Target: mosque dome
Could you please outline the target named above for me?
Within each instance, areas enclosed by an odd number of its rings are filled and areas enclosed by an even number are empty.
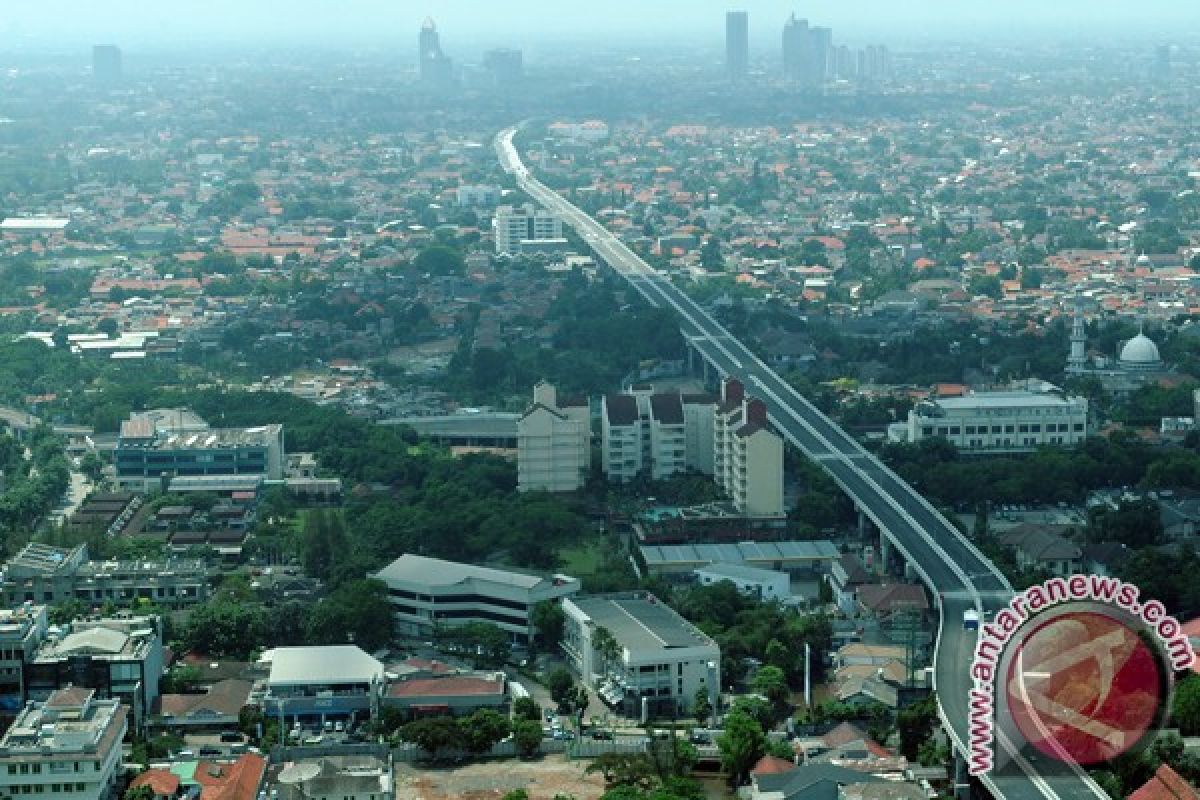
[[[1139,334],[1125,343],[1121,350],[1119,359],[1122,366],[1145,369],[1154,368],[1161,366],[1161,360],[1158,349],[1154,342],[1142,333]]]

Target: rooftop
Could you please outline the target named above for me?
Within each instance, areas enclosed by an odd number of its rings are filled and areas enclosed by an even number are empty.
[[[808,541],[758,542],[744,542],[733,544],[699,544],[642,546],[640,550],[648,566],[697,563],[714,563],[737,564],[754,561],[817,560],[833,560],[839,556],[837,548],[832,542],[821,540]]]
[[[262,661],[270,663],[270,675],[268,681],[269,686],[293,686],[382,682],[384,675],[383,664],[353,644],[330,646],[294,647],[276,648],[263,654]]]
[[[22,710],[0,742],[0,759],[11,758],[23,760],[51,758],[60,753],[103,753],[118,744],[124,731],[127,709],[117,700],[94,700],[94,690],[68,687],[57,691],[43,704],[31,702]]]
[[[716,647],[715,643],[702,632],[687,622],[672,609],[650,594],[576,597],[568,601],[588,617],[595,626],[607,628],[620,645],[634,653],[643,653],[654,650],[699,647]]]
[[[945,410],[971,410],[979,408],[1026,408],[1033,407],[1044,408],[1069,406],[1079,398],[1069,398],[1056,394],[1041,392],[1019,391],[988,392],[972,393],[962,397],[937,398],[934,402]]]
[[[387,691],[387,696],[398,698],[414,698],[460,696],[478,696],[504,693],[504,678],[487,678],[463,676],[449,677],[407,680],[392,684]]]
[[[520,588],[530,590],[555,582],[564,583],[575,579],[557,575],[552,579],[511,571],[465,564],[411,554],[404,554],[374,576],[386,582],[399,582],[414,583],[427,586],[451,586],[471,581],[476,581]]]
[[[741,564],[713,563],[696,569],[696,573],[701,572],[719,577],[752,582],[770,582],[789,577],[784,573],[777,571],[752,567]]]

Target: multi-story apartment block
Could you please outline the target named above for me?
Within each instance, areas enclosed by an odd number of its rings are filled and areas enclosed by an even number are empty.
[[[71,599],[78,599],[88,606],[99,606],[110,600],[119,604],[142,598],[160,605],[178,607],[202,602],[208,597],[208,568],[203,560],[184,559],[164,561],[90,561],[86,544],[66,549],[38,543],[30,543],[5,564],[0,581],[0,589],[5,605],[15,607],[27,602],[55,605]]]
[[[652,386],[636,386],[624,393],[604,396],[602,400],[602,464],[605,475],[610,481],[627,482],[642,474],[654,480],[665,479],[689,469],[708,474],[712,472],[712,435],[714,399],[705,395],[682,395],[678,393],[656,393]]]
[[[496,253],[500,255],[514,255],[522,252],[522,243],[562,239],[563,230],[561,218],[551,212],[527,204],[518,207],[510,206],[500,206],[496,211],[493,221]]]
[[[407,553],[373,576],[386,584],[393,605],[398,633],[411,636],[428,636],[440,628],[479,622],[491,623],[510,634],[515,642],[527,643],[535,633],[529,615],[534,606],[543,601],[561,598],[579,592],[580,581],[562,574],[546,578],[514,572],[451,562]]]
[[[779,517],[784,516],[783,483],[783,440],[769,428],[765,403],[746,395],[742,383],[730,378],[722,386],[722,403],[717,406],[714,416],[714,479],[725,489],[737,511],[748,516]]]
[[[714,641],[651,594],[621,594],[563,599],[562,606],[566,619],[562,647],[572,665],[586,683],[597,690],[604,700],[627,716],[680,714],[689,710],[699,689],[706,689],[714,699],[720,688],[720,649]],[[603,628],[616,643],[615,653],[606,654],[597,645],[597,633]]]
[[[270,480],[283,480],[286,463],[283,428],[277,424],[241,429],[214,429],[201,422],[180,425],[168,414],[136,414],[122,424],[114,456],[117,482],[122,489],[144,491],[164,487],[163,480],[178,476],[214,476],[261,475]]]
[[[73,685],[95,690],[97,697],[118,699],[132,710],[134,724],[139,729],[144,727],[147,717],[160,695],[160,682],[164,669],[164,656],[160,618],[153,616],[86,619],[50,628],[47,637],[24,664],[23,677],[26,699],[44,699],[63,687]]]
[[[586,401],[559,403],[554,386],[544,381],[535,385],[533,402],[517,422],[518,491],[573,491],[582,487],[586,479],[590,463],[590,411]]]
[[[1083,397],[1065,396],[1056,391],[1021,391],[971,392],[963,397],[938,398],[925,401],[909,412],[907,422],[892,426],[889,430],[891,439],[912,442],[935,437],[946,438],[964,452],[995,453],[1028,452],[1045,445],[1071,446],[1083,441],[1088,434],[1088,400]]]
[[[80,687],[70,687],[56,691],[42,703],[32,702],[25,707],[0,741],[0,796],[11,797],[34,795],[55,798],[69,797],[78,800],[108,800],[116,797],[121,762],[122,744],[127,728],[127,709],[117,700],[96,699],[94,690]]]

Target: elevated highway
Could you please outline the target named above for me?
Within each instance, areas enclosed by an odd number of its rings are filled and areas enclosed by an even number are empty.
[[[821,465],[915,570],[937,599],[941,624],[935,647],[934,678],[941,720],[954,746],[960,767],[967,752],[968,693],[971,687],[969,672],[976,634],[963,628],[962,613],[970,608],[989,613],[1008,603],[1013,591],[1004,576],[927,501],[788,384],[686,294],[652,268],[601,225],[536,179],[523,164],[513,144],[515,127],[499,133],[494,144],[502,166],[533,199],[557,215],[588,243],[594,254],[637,290],[652,306],[674,309],[687,342],[721,375],[740,379],[749,393],[764,401],[773,427],[812,460]],[[1080,770],[1043,759],[1033,763],[1001,736],[1005,758],[997,758],[997,770],[979,780],[994,797],[1015,800],[1106,800],[1107,794]],[[960,795],[966,795],[965,769],[960,771]]]

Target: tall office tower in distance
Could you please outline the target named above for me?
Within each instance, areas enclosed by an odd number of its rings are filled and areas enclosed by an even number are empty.
[[[452,72],[451,60],[445,56],[441,49],[439,36],[434,21],[428,17],[423,24],[419,36],[419,72],[421,83],[433,86],[446,86],[451,82]]]
[[[741,80],[745,78],[748,72],[749,43],[748,36],[748,12],[742,11],[731,11],[726,13],[726,65],[729,77],[733,80]]]
[[[810,85],[821,85],[832,75],[832,62],[834,57],[833,46],[832,29],[827,27],[813,27],[809,31],[810,35],[809,60],[806,71],[805,82]]]
[[[1172,67],[1172,48],[1170,44],[1162,44],[1157,46],[1155,50],[1154,71],[1155,77],[1161,80],[1166,80],[1171,77]]]
[[[784,25],[782,39],[783,70],[785,79],[792,81],[799,81],[803,79],[805,65],[808,59],[809,41],[809,27],[807,19],[796,19],[794,12]]]
[[[93,77],[99,83],[105,85],[111,85],[119,83],[122,77],[122,52],[116,45],[95,45],[93,49]]]
[[[500,87],[506,87],[521,81],[523,77],[523,58],[521,50],[501,48],[488,51],[484,54],[483,64],[495,84]]]

